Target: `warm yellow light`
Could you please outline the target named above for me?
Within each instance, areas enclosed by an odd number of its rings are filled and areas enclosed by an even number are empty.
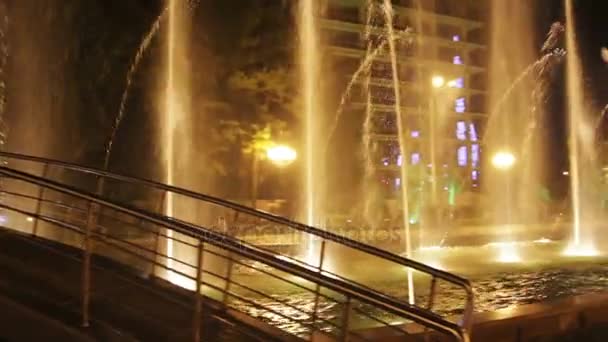
[[[589,257],[598,256],[600,253],[594,246],[590,245],[572,244],[567,247],[567,248],[563,253],[564,255],[572,257]]]
[[[34,221],[33,217],[27,217],[26,220],[28,222],[33,222]]]
[[[441,76],[433,76],[431,82],[433,87],[436,88],[440,88],[444,86],[445,84],[445,78]]]
[[[541,238],[536,240],[534,240],[534,243],[544,244],[548,244],[553,242],[552,240],[544,237]]]
[[[447,83],[448,87],[452,88],[456,88],[458,85],[456,80],[452,80]]]
[[[504,263],[514,263],[521,262],[522,260],[519,254],[517,246],[515,242],[500,242],[492,244],[498,248],[498,254],[497,261]]]
[[[498,152],[493,156],[492,161],[493,166],[498,169],[504,170],[509,169],[515,164],[516,160],[515,156],[511,153],[510,152],[500,151],[502,152]]]
[[[430,246],[421,246],[420,249],[422,251],[434,251],[441,250],[442,248],[441,246],[437,245],[432,245]]]
[[[278,165],[281,166],[287,165],[293,162],[297,157],[297,152],[292,148],[288,146],[282,145],[278,145],[267,149],[267,156],[269,160]]]

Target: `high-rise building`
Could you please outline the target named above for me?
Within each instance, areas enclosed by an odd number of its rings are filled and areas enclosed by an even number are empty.
[[[383,0],[324,0],[321,10],[321,34],[326,70],[333,72],[334,88],[340,89],[333,97],[337,99],[357,70],[363,70],[356,81],[343,112],[346,121],[350,117],[366,117],[367,129],[363,129],[363,137],[366,141],[375,180],[380,181],[389,193],[397,193],[404,182],[400,177],[400,166],[408,164],[410,185],[432,189],[444,203],[450,201],[456,188],[461,192],[478,188],[480,183],[483,128],[486,121],[486,66],[485,25],[481,19],[486,1],[442,0],[392,0],[394,33],[397,59],[398,92],[395,91],[392,63],[389,55],[387,21]],[[402,115],[402,134],[405,138],[404,154],[400,149],[396,112]],[[395,107],[399,95],[400,108]]]

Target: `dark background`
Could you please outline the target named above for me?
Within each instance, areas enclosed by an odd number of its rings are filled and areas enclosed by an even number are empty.
[[[12,151],[38,154],[101,167],[105,146],[111,130],[125,85],[125,75],[141,40],[160,11],[163,2],[158,0],[21,0],[7,1],[9,12],[18,16],[12,19],[12,47],[17,50],[9,53],[8,103],[7,120],[10,128],[9,147]],[[205,95],[211,105],[229,103],[230,109],[216,111],[219,119],[226,119],[253,124],[267,120],[260,103],[268,104],[269,91],[261,91],[247,96],[228,85],[230,78],[241,71],[250,75],[260,71],[284,68],[284,82],[294,88],[285,93],[295,98],[297,91],[296,67],[294,63],[295,31],[292,1],[274,0],[192,0],[196,44],[205,47],[204,51],[199,51],[194,62],[204,66],[193,69],[194,77],[200,80],[196,91]],[[158,73],[161,62],[153,57],[161,54],[161,43],[153,43],[134,79],[126,117],[119,131],[115,153],[111,162],[111,170],[158,179],[155,165],[160,147],[153,138],[157,127],[152,113],[156,111],[150,100],[150,85],[159,86]],[[577,29],[585,72],[585,91],[590,102],[598,113],[608,101],[608,67],[600,58],[600,48],[608,45],[608,31],[605,15],[608,11],[608,0],[577,0],[576,5]],[[569,190],[561,172],[568,168],[566,144],[564,74],[562,66],[555,76],[547,106],[547,117],[542,128],[552,162],[546,183],[553,193],[564,196]],[[218,180],[229,185],[247,181],[247,157],[241,154],[242,138],[230,136],[228,150],[217,152],[225,167]],[[563,0],[502,0],[507,1],[536,1],[538,5],[536,39],[539,48],[552,21],[565,21]],[[286,122],[292,129],[283,136],[298,136],[299,117],[270,102],[274,116],[270,120]],[[270,172],[262,189],[268,196],[285,194],[272,194],[271,180],[281,174]],[[24,111],[18,105],[45,98],[43,105]],[[225,196],[243,196],[237,184],[220,193]],[[43,150],[34,149],[36,139],[50,141]],[[219,133],[220,140],[212,140],[212,132],[202,132],[208,136],[209,144],[220,145],[223,132]],[[26,76],[34,80],[42,74],[44,82],[18,82]],[[32,95],[19,101],[11,101],[11,95],[24,94]],[[22,60],[19,56],[30,56],[36,52],[37,59]]]

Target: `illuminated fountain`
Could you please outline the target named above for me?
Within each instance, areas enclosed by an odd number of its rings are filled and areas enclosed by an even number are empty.
[[[484,180],[489,197],[491,217],[491,221],[497,229],[501,229],[502,240],[493,244],[497,249],[497,262],[516,262],[521,260],[511,230],[513,224],[520,223],[523,215],[518,204],[520,192],[527,190],[518,186],[522,183],[519,179],[522,162],[518,142],[523,140],[524,124],[529,120],[528,116],[532,105],[530,96],[533,86],[532,80],[528,77],[535,59],[535,51],[530,33],[533,29],[530,3],[508,1],[493,1],[491,23],[491,47],[489,92],[490,108],[500,108],[491,113],[484,136],[486,144],[485,151],[491,162],[491,169],[487,171]],[[539,165],[535,165],[532,170],[537,176]],[[508,46],[518,46],[518,49],[506,51]]]
[[[553,27],[541,52],[541,58],[535,60],[536,52],[528,37],[531,30],[531,10],[527,5],[504,2],[494,9],[493,25],[500,29],[493,30],[492,42],[501,45],[492,49],[499,52],[492,59],[491,98],[492,113],[485,136],[490,137],[485,151],[496,170],[488,174],[486,188],[495,189],[491,196],[496,207],[501,209],[494,219],[497,229],[505,230],[502,238],[492,246],[497,248],[498,262],[519,262],[518,245],[510,232],[512,224],[525,223],[527,214],[521,207],[538,208],[529,206],[532,186],[542,172],[542,158],[538,158],[538,141],[534,138],[542,108],[538,104],[546,89],[546,76],[564,53],[555,47],[563,27],[557,25]],[[322,101],[319,91],[321,66],[319,48],[320,40],[319,23],[316,18],[317,9],[314,0],[304,0],[299,2],[298,15],[301,38],[299,50],[304,121],[304,195],[302,220],[310,225],[323,226],[323,198],[326,194],[323,183],[324,157],[328,144],[318,143],[324,140],[322,132]],[[187,131],[180,128],[180,123],[189,120],[189,91],[183,70],[184,62],[179,59],[187,55],[183,32],[183,10],[176,10],[175,0],[171,0],[155,22],[142,44],[127,77],[127,87],[141,57],[165,17],[168,23],[167,63],[165,99],[161,109],[163,122],[164,160],[167,166],[165,177],[168,183],[194,188],[191,184],[181,184],[175,170],[185,157],[179,154],[188,153],[182,144],[190,139]],[[333,123],[329,128],[328,140],[334,135],[354,84],[369,82],[372,63],[380,55],[389,52],[394,92],[399,147],[403,156],[408,156],[401,104],[396,43],[408,36],[409,30],[402,31],[393,28],[393,9],[390,1],[384,0],[383,4],[368,0],[368,16],[365,31],[368,43],[366,55],[344,91]],[[408,186],[401,186],[405,254],[413,258],[409,216]],[[373,168],[369,135],[371,129],[371,101],[368,101],[363,140],[366,174]],[[382,16],[384,23],[380,33],[375,32],[381,40],[378,45],[371,44],[370,34],[373,15]],[[520,14],[516,31],[506,29],[504,13],[512,11]],[[176,216],[176,200],[169,196],[166,202],[167,216]],[[402,157],[400,178],[402,185],[408,179],[407,158]],[[505,58],[504,47],[512,44],[521,47],[513,58]],[[308,241],[307,260],[315,265],[316,253],[312,241]],[[124,111],[124,105],[128,95],[128,89],[123,96],[120,112],[114,130],[114,135]],[[580,218],[576,218],[573,239],[580,242]],[[176,253],[169,242],[166,247],[169,254]],[[578,177],[572,177],[574,189],[578,187]],[[519,119],[514,119],[510,113],[520,113]],[[435,248],[441,245],[430,244],[425,248]],[[442,84],[452,87],[443,77]],[[578,202],[578,195],[573,195],[573,201]],[[179,139],[174,133],[180,131]],[[573,166],[578,164],[575,156]],[[500,178],[511,178],[507,182]],[[575,217],[580,216],[576,208]],[[575,176],[578,171],[570,171]]]
[[[315,17],[318,10],[314,5],[315,1],[305,0],[300,2],[299,12],[300,42],[300,70],[303,82],[302,96],[303,100],[305,157],[306,163],[304,175],[305,209],[305,220],[306,224],[320,226],[322,205],[320,200],[326,193],[322,181],[323,158],[318,156],[327,156],[329,142],[336,131],[351,91],[355,84],[368,84],[371,65],[375,59],[388,51],[391,67],[391,79],[396,100],[394,106],[399,134],[399,146],[404,156],[406,148],[404,133],[405,126],[402,122],[401,105],[396,43],[409,36],[409,31],[397,31],[393,29],[393,9],[390,0],[381,4],[368,0],[367,7],[366,35],[368,43],[366,55],[346,87],[337,108],[336,114],[329,126],[328,138],[319,140],[322,117],[318,116],[322,107],[318,89],[319,83],[320,57],[318,52],[319,44],[319,34]],[[405,241],[403,247],[407,256],[412,256],[408,201],[408,186],[401,186],[402,212]],[[309,239],[306,257],[308,263],[314,265],[318,264],[318,252],[314,246],[313,241]],[[378,45],[374,46],[371,39],[372,23],[376,17],[381,18],[384,23],[382,28],[375,27],[380,41]],[[369,136],[371,111],[368,103],[364,129],[364,145],[369,146]],[[413,303],[414,299],[412,272],[408,269],[408,300]],[[371,165],[370,147],[363,149],[366,162],[366,172],[369,176]],[[401,179],[407,180],[407,164],[401,167]],[[327,141],[317,153],[318,140]]]
[[[491,230],[503,230],[501,237],[481,247],[444,247],[442,243],[422,245],[417,254],[413,254],[409,219],[411,210],[408,201],[408,163],[406,157],[412,148],[406,145],[404,116],[400,88],[403,81],[399,79],[399,43],[406,39],[408,31],[393,29],[393,8],[390,0],[379,1],[369,0],[366,33],[367,50],[364,59],[348,84],[340,101],[334,124],[329,126],[330,134],[323,134],[323,106],[320,89],[321,67],[319,23],[316,18],[318,0],[300,0],[299,5],[300,57],[304,130],[303,214],[301,219],[310,225],[322,226],[324,211],[323,160],[326,136],[331,138],[344,111],[352,89],[357,82],[370,89],[371,65],[376,58],[389,58],[391,76],[387,81],[392,85],[395,98],[394,108],[401,156],[400,180],[402,223],[405,255],[438,268],[466,273],[481,270],[492,274],[497,262],[506,264],[499,266],[511,273],[524,264],[549,260],[559,267],[563,260],[552,254],[545,254],[545,250],[562,248],[550,238],[536,236],[525,242],[517,241],[513,229],[516,224],[526,225],[528,214],[521,209],[529,202],[531,185],[542,171],[543,158],[539,158],[537,133],[539,118],[543,115],[541,103],[547,88],[547,76],[563,55],[563,51],[556,48],[556,38],[560,33],[560,26],[554,26],[541,52],[541,59],[535,60],[536,52],[529,42],[529,9],[521,2],[503,1],[496,10],[494,24],[500,28],[491,39],[498,54],[493,59],[494,72],[491,81],[492,115],[488,134],[489,146],[484,152],[493,168],[494,176],[489,176],[486,188],[493,189],[490,202],[502,210],[493,219]],[[167,0],[167,7],[155,22],[142,44],[127,75],[127,89],[143,54],[156,32],[166,33],[163,82],[158,111],[162,125],[161,137],[165,170],[163,177],[166,183],[203,192],[200,185],[191,183],[193,177],[191,159],[200,164],[200,158],[192,158],[190,147],[194,140],[188,127],[193,124],[188,73],[188,23],[181,0]],[[588,113],[582,95],[581,66],[577,56],[571,4],[569,0],[568,69],[569,115],[572,139],[570,147],[573,212],[574,216],[572,243],[566,254],[579,255],[595,255],[589,230],[595,217],[588,203],[594,200],[586,197],[583,170],[589,168],[591,144],[582,138],[592,125],[582,114]],[[355,272],[368,273],[360,269],[372,269],[366,280],[387,282],[387,291],[402,291],[405,272],[402,268],[388,271],[371,262]],[[363,139],[366,174],[370,176],[375,163],[369,136],[372,131],[372,102],[368,93]],[[179,198],[167,195],[165,215],[191,221],[199,221],[188,217],[193,210]],[[170,257],[177,257],[194,265],[193,255],[170,241],[161,239],[163,251]],[[295,152],[281,146],[268,151],[270,160],[294,160]],[[194,288],[193,282],[174,272],[165,272],[162,276],[185,288]],[[318,245],[309,240],[306,261],[313,266],[319,263]],[[128,95],[128,89],[123,96],[112,134],[113,138],[123,116]],[[383,26],[374,28],[374,39],[379,38],[381,43],[374,45],[370,34],[373,14],[383,19]],[[425,86],[452,87],[452,82],[436,75]],[[408,301],[414,303],[414,276],[408,271]],[[328,255],[327,263],[352,263],[348,256]],[[169,258],[166,265],[191,276],[192,272]],[[483,293],[494,293],[505,277],[500,275]],[[113,141],[111,137],[104,164],[107,168]],[[540,274],[536,284],[545,284],[548,277]],[[510,299],[517,300],[523,291],[518,288]],[[170,238],[180,235],[168,229],[166,233]],[[322,274],[333,276],[327,272],[333,265],[326,265]],[[516,18],[524,23],[505,23]],[[505,51],[504,46],[522,48]],[[590,208],[591,214],[586,214],[584,208]],[[522,286],[515,281],[511,287]],[[280,255],[281,260],[291,260]],[[430,171],[437,172],[434,165]]]
[[[299,12],[300,16],[300,51],[301,75],[303,83],[302,95],[303,101],[304,118],[305,172],[304,182],[305,204],[305,222],[309,225],[319,224],[319,217],[318,213],[320,193],[319,183],[321,178],[321,172],[322,167],[317,149],[319,135],[320,99],[320,95],[318,91],[320,67],[319,42],[317,29],[318,25],[316,21],[317,10],[314,0],[302,0],[300,4]]]
[[[533,30],[532,8],[525,4],[504,2],[496,5],[492,41],[501,46],[494,46],[493,69],[491,84],[492,98],[491,103],[492,113],[485,136],[490,142],[483,150],[494,169],[485,177],[493,206],[492,229],[501,231],[501,236],[490,246],[495,250],[497,262],[520,262],[522,258],[518,252],[519,245],[512,231],[514,225],[524,225],[536,219],[540,206],[534,202],[544,161],[538,137],[538,123],[544,114],[542,104],[545,100],[551,73],[565,53],[557,47],[563,28],[559,23],[554,24],[541,50],[541,57],[537,59],[537,53],[529,33]],[[366,214],[374,211],[368,200],[376,195],[373,188],[375,163],[374,148],[370,137],[374,129],[372,119],[373,114],[369,88],[373,61],[379,57],[389,57],[392,86],[394,93],[394,106],[400,154],[400,183],[405,243],[405,255],[413,258],[410,225],[410,210],[408,200],[408,186],[404,186],[408,179],[408,168],[406,137],[407,128],[403,122],[402,103],[399,90],[403,81],[399,79],[398,48],[395,43],[410,36],[409,29],[402,31],[393,28],[393,7],[390,1],[377,2],[368,1],[365,29],[366,53],[347,85],[338,105],[335,120],[331,126],[329,137],[334,135],[354,85],[359,84],[368,91],[366,113],[363,125],[363,152],[365,163],[366,191],[365,217],[369,229],[387,223],[374,221],[378,217],[368,217]],[[447,232],[439,239],[432,235],[425,244],[420,228],[420,244],[422,252],[440,250],[446,238]],[[447,80],[438,74],[428,81],[435,90],[459,87],[456,80]],[[517,13],[518,27],[514,33],[505,22],[507,12]],[[521,47],[514,58],[504,58],[507,53],[503,47],[512,43]],[[383,23],[374,22],[374,16],[382,16]],[[434,166],[430,170],[434,173],[432,178],[436,180],[438,172]],[[314,72],[306,74],[311,79],[318,76]],[[317,43],[310,39],[303,39],[301,43],[312,42]],[[423,222],[426,228],[434,222]],[[306,53],[304,57],[311,58],[314,54]],[[431,182],[432,188],[437,188],[436,182]],[[309,174],[314,168],[308,165]],[[431,145],[431,155],[436,151]],[[315,51],[309,47],[302,50]],[[314,23],[311,17],[307,23]],[[431,137],[430,144],[436,143]],[[310,102],[306,108],[312,108]],[[429,201],[424,197],[420,201]],[[419,35],[417,39],[425,39]]]
[[[316,18],[317,10],[314,0],[301,0],[298,8],[299,18],[298,22],[300,38],[299,54],[300,74],[303,85],[301,96],[303,105],[304,129],[304,170],[303,174],[304,212],[304,221],[307,225],[314,226],[319,224],[320,216],[318,212],[319,207],[321,170],[322,166],[318,153],[320,106],[320,95],[318,91],[320,66],[319,44]],[[306,263],[317,266],[320,262],[318,252],[316,251],[314,238],[311,234],[306,242],[304,259]]]
[[[114,121],[110,136],[106,144],[104,162],[103,166],[104,170],[108,170],[114,142],[116,138],[119,129],[124,118],[127,103],[130,94],[132,81],[136,73],[147,50],[151,44],[154,38],[160,29],[161,23],[165,17],[168,10],[166,7],[158,17],[157,17],[152,26],[142,41],[137,50],[135,57],[128,70],[125,81],[125,89],[122,95],[117,115]]]
[[[366,45],[366,51],[358,67],[353,73],[340,98],[333,121],[330,126],[324,154],[327,158],[329,148],[333,138],[338,134],[338,129],[353,94],[353,90],[358,85],[367,92],[365,104],[366,112],[363,124],[363,142],[361,150],[364,162],[364,173],[363,214],[363,223],[367,228],[372,230],[382,226],[386,222],[379,222],[372,204],[377,198],[377,186],[374,175],[376,167],[374,145],[370,136],[374,133],[372,102],[370,91],[371,73],[373,65],[379,58],[386,57],[387,49],[390,53],[390,42],[410,45],[412,41],[411,29],[407,28],[404,30],[388,29],[387,21],[384,20],[387,14],[386,7],[381,3],[368,0],[366,8],[366,17],[364,34]]]
[[[566,47],[568,52],[567,63],[567,95],[569,134],[569,152],[570,170],[569,175],[571,187],[570,192],[572,207],[572,224],[573,228],[571,241],[564,254],[575,256],[590,256],[598,254],[591,234],[594,215],[595,201],[585,195],[590,194],[594,176],[582,173],[595,170],[598,166],[593,164],[594,132],[589,130],[590,120],[588,116],[589,110],[585,103],[584,95],[583,72],[576,37],[576,24],[574,16],[573,0],[565,0],[566,16]]]
[[[552,72],[566,53],[557,46],[564,29],[560,23],[553,24],[541,50],[541,57],[537,59],[531,33],[535,29],[532,20],[533,4],[522,2],[506,2],[494,1],[492,11],[492,53],[490,65],[490,113],[484,138],[486,142],[485,152],[489,157],[492,168],[486,172],[485,187],[488,191],[490,208],[496,229],[500,229],[501,240],[492,245],[498,248],[497,262],[517,262],[523,260],[519,254],[515,236],[512,232],[515,226],[529,224],[538,222],[540,215],[539,191],[546,161],[544,150],[545,143],[539,139],[538,123],[544,116],[543,109]],[[505,46],[518,46],[517,50],[505,51]]]
[[[197,160],[190,157],[192,138],[190,133],[192,128],[190,100],[190,88],[188,76],[188,59],[189,53],[187,35],[187,8],[180,0],[168,0],[168,19],[165,63],[166,67],[165,73],[166,85],[164,92],[163,102],[160,108],[162,127],[163,157],[166,173],[166,184],[195,189],[193,182],[194,174],[188,174],[193,171],[193,165],[188,163],[189,160]],[[176,264],[171,258],[190,259],[195,259],[194,255],[189,251],[181,250],[171,238],[176,238],[179,234],[168,229],[166,243],[167,267],[193,276],[192,271],[183,265]],[[193,221],[193,210],[171,193],[167,193],[165,200],[165,214],[169,217],[178,217],[183,220]],[[168,280],[183,287],[194,288],[194,284],[192,280],[173,272],[168,272]],[[193,265],[197,263],[196,259],[192,261]],[[186,237],[180,236],[180,240]]]
[[[504,229],[511,230],[511,223],[525,223],[533,213],[521,207],[534,207],[530,197],[540,174],[546,171],[542,169],[544,157],[539,149],[542,145],[535,138],[547,89],[548,76],[567,53],[567,83],[570,171],[564,174],[569,176],[571,188],[570,195],[572,206],[572,237],[565,255],[593,256],[598,253],[593,243],[593,226],[598,214],[598,199],[594,197],[598,166],[596,162],[595,135],[597,123],[593,124],[588,113],[592,112],[585,102],[582,78],[583,72],[576,40],[576,29],[571,0],[566,0],[566,50],[556,47],[564,28],[560,23],[553,24],[541,51],[542,57],[533,63],[525,44],[516,54],[504,58],[501,46],[510,46],[509,39],[514,39],[513,43],[521,47],[523,39],[529,30],[525,15],[516,17],[525,21],[511,26],[506,32],[501,18],[513,17],[505,14],[518,7],[517,13],[527,13],[529,5],[512,2],[495,3],[493,22],[496,27],[491,42],[501,45],[494,46],[495,55],[492,59],[491,96],[492,110],[485,136],[488,146],[493,152],[492,164],[499,170],[512,169],[502,166],[510,158],[509,165],[518,162],[513,172],[501,182],[497,174],[491,174],[487,184],[496,190],[492,201],[499,209],[497,223],[506,222]],[[516,242],[507,230],[503,241],[493,244],[500,247],[498,261],[509,262],[518,261]],[[517,75],[512,70],[524,70],[509,83],[509,75]],[[506,90],[500,92],[500,86],[510,84]],[[523,29],[514,33],[513,28]]]
[[[164,61],[165,69],[162,82],[165,86],[160,97],[163,101],[159,105],[159,119],[162,124],[160,138],[163,143],[161,151],[164,174],[164,182],[169,185],[181,186],[192,189],[200,188],[201,184],[193,183],[194,176],[193,164],[186,165],[192,158],[190,147],[192,139],[191,128],[192,119],[190,111],[190,89],[188,75],[188,58],[189,54],[188,33],[188,6],[195,5],[177,0],[167,0],[166,6],[155,20],[142,40],[128,69],[125,80],[125,89],[121,97],[118,112],[114,120],[109,138],[106,142],[103,166],[105,170],[109,169],[114,145],[117,135],[125,116],[133,79],[148,49],[161,29],[161,24],[166,22],[166,53]],[[192,273],[187,268],[176,264],[171,258],[176,257],[194,259],[193,252],[184,250],[169,239],[176,237],[176,233],[167,229],[164,244],[160,251],[167,254],[166,266],[187,274]],[[167,216],[190,220],[194,219],[186,203],[182,203],[171,193],[166,193],[164,211]],[[182,287],[193,288],[194,284],[188,278],[173,272],[168,272],[159,268],[155,272]],[[102,183],[98,191],[103,191]],[[188,239],[180,235],[180,240]],[[195,160],[203,157],[199,154]]]
[[[402,155],[407,155],[405,135],[405,128],[401,111],[401,100],[400,83],[398,70],[396,45],[395,44],[395,35],[393,27],[393,10],[391,0],[384,0],[384,6],[387,36],[390,54],[390,58],[392,69],[393,86],[395,97],[395,113],[397,121],[398,138],[400,151]],[[408,179],[407,166],[406,162],[401,168],[401,178],[405,184],[401,186],[402,210],[403,224],[405,231],[405,250],[406,256],[411,257],[412,253],[411,237],[410,232],[408,190],[409,187],[406,183]],[[412,270],[408,267],[408,297],[410,304],[414,304],[414,288]]]

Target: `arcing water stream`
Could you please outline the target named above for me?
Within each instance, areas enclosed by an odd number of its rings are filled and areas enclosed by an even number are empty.
[[[130,66],[126,76],[125,85],[125,89],[121,98],[118,112],[113,124],[110,136],[106,144],[105,151],[104,170],[108,170],[112,150],[114,142],[117,133],[124,116],[127,102],[129,97],[132,81],[147,50],[160,28],[162,22],[169,8],[165,8],[157,18],[142,41]]]

